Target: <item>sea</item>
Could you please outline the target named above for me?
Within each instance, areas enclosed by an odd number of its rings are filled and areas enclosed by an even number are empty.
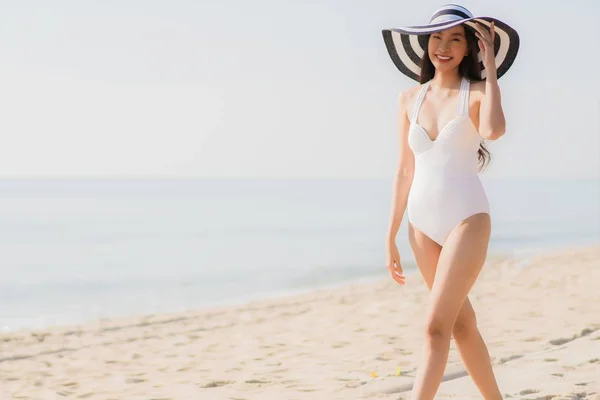
[[[216,305],[233,304],[363,280],[387,278],[385,246],[391,208],[392,179],[258,179],[160,178],[0,178],[0,330],[39,329],[59,325],[72,325],[108,318],[195,310]],[[518,257],[548,250],[600,243],[600,180],[522,179],[483,178],[483,182],[490,200],[493,226],[489,254]],[[397,241],[405,270],[414,272],[416,268],[408,243],[405,216]]]

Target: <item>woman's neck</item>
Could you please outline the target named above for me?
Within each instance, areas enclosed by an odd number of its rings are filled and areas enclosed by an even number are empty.
[[[436,70],[435,74],[431,82],[430,87],[435,89],[444,91],[456,89],[460,87],[461,77],[456,70],[446,72],[442,73]]]

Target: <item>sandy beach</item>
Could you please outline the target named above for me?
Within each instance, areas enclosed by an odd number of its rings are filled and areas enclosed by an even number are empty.
[[[229,306],[176,314],[144,316],[34,331],[23,330],[0,334],[0,399],[186,399],[276,400],[293,399],[407,399],[420,357],[427,290],[419,274],[409,276],[405,288],[388,279],[370,283],[356,283],[283,298],[256,301],[240,306]],[[589,247],[558,250],[521,258],[498,257],[488,260],[470,295],[477,314],[480,330],[488,346],[502,391],[506,398],[531,399],[600,399],[600,245]],[[446,376],[438,393],[437,399],[482,399],[465,371],[453,341]]]

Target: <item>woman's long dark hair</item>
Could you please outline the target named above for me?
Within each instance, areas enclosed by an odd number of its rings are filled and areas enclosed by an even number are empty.
[[[476,37],[472,31],[465,27],[465,36],[467,41],[468,51],[468,55],[464,57],[458,68],[460,76],[465,78],[471,82],[481,81],[481,71],[479,62],[477,56],[479,50]],[[422,84],[432,79],[435,73],[435,68],[428,55],[428,46],[430,35],[427,35],[424,47],[425,53],[421,63],[421,68],[420,83]],[[478,152],[478,157],[481,171],[489,164],[491,158],[491,154],[481,142]]]

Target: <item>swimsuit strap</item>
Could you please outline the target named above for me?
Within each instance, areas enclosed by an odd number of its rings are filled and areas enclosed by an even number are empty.
[[[469,101],[470,83],[467,79],[463,77],[461,81],[460,91],[458,103],[457,107],[457,111],[460,116],[469,114]],[[431,80],[424,84],[419,93],[412,110],[411,114],[410,123],[416,123],[419,111],[423,101],[428,88],[430,84]]]
[[[421,89],[413,107],[413,109],[411,115],[411,120],[409,120],[413,123],[416,123],[416,121],[420,107],[425,96],[427,90],[431,81],[431,80],[425,83]]]
[[[469,115],[469,95],[470,83],[467,79],[463,77],[461,82],[460,95],[458,105],[458,115]]]

